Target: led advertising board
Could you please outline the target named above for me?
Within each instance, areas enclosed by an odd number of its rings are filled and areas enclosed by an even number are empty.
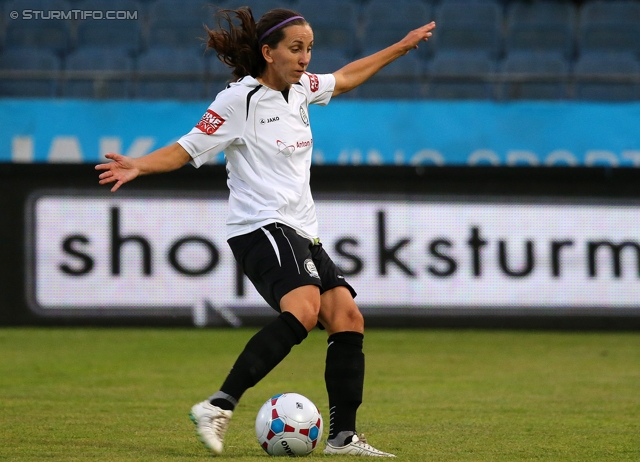
[[[416,313],[485,313],[489,310],[507,313],[568,314],[640,314],[640,207],[629,202],[495,201],[489,198],[463,200],[458,198],[400,198],[343,195],[316,198],[322,243],[358,293],[356,301],[368,315],[411,309]],[[236,310],[250,309],[268,314],[272,312],[238,269],[225,239],[226,196],[220,195],[103,195],[42,191],[31,196],[27,216],[27,299],[37,314],[71,316],[128,314],[162,316],[191,309],[196,316],[212,306],[233,325]]]

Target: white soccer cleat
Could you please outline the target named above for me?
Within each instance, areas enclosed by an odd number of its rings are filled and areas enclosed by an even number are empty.
[[[397,457],[393,454],[384,452],[377,449],[368,444],[363,434],[359,436],[353,434],[352,441],[348,444],[341,447],[335,447],[328,443],[327,442],[324,454],[328,455],[348,455],[361,456],[384,457]]]
[[[213,405],[208,401],[204,401],[194,405],[191,409],[190,418],[196,426],[196,432],[202,443],[216,455],[222,454],[223,448],[223,440],[233,413],[232,411],[225,410]]]

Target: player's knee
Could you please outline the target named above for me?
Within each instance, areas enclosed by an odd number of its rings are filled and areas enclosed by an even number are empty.
[[[359,332],[364,332],[364,317],[356,305],[351,309],[347,310],[345,314],[346,316],[346,323],[350,326],[349,329],[350,331]]]
[[[321,316],[321,321],[327,332],[330,335],[334,333],[346,331],[364,333],[364,320],[363,316],[355,304],[349,306],[343,306],[338,309],[332,311]]]
[[[305,327],[309,332],[317,325],[321,302],[319,290],[316,286],[305,286],[293,290],[284,296],[281,300],[280,305],[282,311],[287,311],[294,315]]]
[[[299,305],[294,314],[298,319],[305,327],[307,331],[311,331],[317,324],[320,310],[320,302],[313,300],[306,300]]]
[[[294,315],[307,330],[310,331],[317,325],[320,311],[320,301],[313,298],[309,299],[298,299],[296,304],[294,305],[289,304],[288,306],[284,307],[283,311],[287,311]]]

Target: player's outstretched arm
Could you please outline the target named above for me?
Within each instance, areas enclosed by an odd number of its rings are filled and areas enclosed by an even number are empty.
[[[384,67],[400,57],[408,53],[410,50],[418,48],[419,43],[428,40],[432,35],[432,31],[436,26],[435,22],[432,22],[412,31],[402,40],[378,52],[350,63],[334,73],[336,79],[336,83],[333,96],[350,91],[366,81]]]
[[[177,143],[167,146],[159,149],[139,158],[133,158],[114,153],[105,154],[105,157],[112,160],[111,162],[96,165],[95,169],[102,172],[99,176],[99,185],[115,183],[111,189],[111,192],[115,192],[124,184],[142,175],[167,172],[178,169],[188,163],[191,158],[185,149]]]

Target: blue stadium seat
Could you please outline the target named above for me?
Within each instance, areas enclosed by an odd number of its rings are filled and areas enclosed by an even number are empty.
[[[309,72],[317,74],[333,73],[350,62],[350,60],[341,50],[319,49],[314,47],[312,54],[311,61],[308,68]]]
[[[391,45],[400,40],[411,30],[426,24],[434,19],[430,4],[407,0],[400,0],[392,2],[385,0],[373,0],[363,6],[362,17],[364,32],[362,36],[362,48],[379,50]],[[424,56],[431,55],[431,41],[420,45],[418,53]]]
[[[251,2],[242,0],[228,0],[224,3],[223,8],[228,9],[236,9],[242,6],[250,6],[256,22],[260,19],[263,14],[270,10],[278,8],[284,8],[291,9],[297,12],[300,4],[297,0],[260,0]]]
[[[197,55],[189,50],[169,48],[154,48],[139,56],[137,62],[138,79],[136,93],[136,97],[147,99],[172,99],[187,100],[201,99],[205,97],[204,87],[205,69],[205,62],[203,57]]]
[[[205,97],[211,100],[233,80],[232,69],[227,66],[218,59],[214,52],[212,52],[207,54],[207,75],[205,87]]]
[[[502,9],[498,4],[490,1],[483,2],[458,0],[445,2],[436,7],[435,18],[438,27],[432,39],[434,48],[437,52],[444,51],[468,51],[479,52],[487,54],[495,59],[500,55],[502,47]]]
[[[110,15],[122,15],[120,19],[112,19],[98,20],[93,17],[78,21],[76,42],[74,47],[79,48],[114,47],[126,50],[129,54],[134,55],[140,51],[141,45],[142,6],[135,0],[115,0],[107,2],[99,0],[84,0],[77,3],[74,8],[81,10],[97,12],[106,18]],[[139,19],[125,19],[134,17]]]
[[[149,28],[146,41],[146,48],[159,47],[188,47],[204,49],[203,41],[206,37],[205,24],[212,28],[216,26],[213,22],[214,15],[217,10],[213,5],[203,0],[158,0],[151,5],[149,11]],[[227,8],[226,4],[220,6]]]
[[[19,14],[19,20],[21,20],[23,15],[23,10],[41,11],[44,13],[37,13],[48,17],[49,11],[55,11],[66,10],[70,7],[71,3],[67,0],[0,0],[0,4],[5,4],[5,12],[17,11]],[[11,21],[14,19],[8,19]]]
[[[70,47],[71,29],[71,19],[49,19],[51,15],[70,11],[70,4],[65,0],[12,0],[5,5],[5,14],[2,20],[5,24],[4,43],[5,48],[27,48],[32,47],[43,48],[53,51],[59,55],[65,54]],[[12,19],[8,16],[11,11],[16,11],[19,15],[17,19]]]
[[[635,101],[640,99],[640,64],[634,54],[626,52],[607,52],[594,51],[585,53],[576,61],[573,71],[575,82],[575,99],[599,101]]]
[[[574,41],[577,15],[575,6],[571,3],[544,1],[532,3],[520,1],[509,4],[506,16],[506,29],[505,46],[507,54],[513,51],[554,51],[563,53],[566,58],[571,59],[574,53]]]
[[[351,61],[351,57],[346,54],[339,49],[319,48],[314,48],[311,54],[311,61],[309,65],[308,71],[317,74],[331,74],[346,65]],[[353,98],[356,96],[356,92],[352,91],[341,97],[344,98]]]
[[[83,47],[68,56],[66,60],[66,71],[68,71],[63,88],[63,96],[73,98],[128,98],[130,94],[130,76],[133,69],[133,60],[124,49],[117,48],[95,47]],[[93,75],[86,75],[87,71],[92,71]]]
[[[429,97],[436,99],[491,99],[495,97],[495,86],[492,80],[496,76],[497,62],[486,54],[469,51],[443,51],[437,53],[432,60],[429,67],[429,76],[431,80],[428,93]]]
[[[5,35],[6,27],[6,22],[11,20],[6,16],[10,13],[9,12],[8,10],[5,14],[5,4],[0,2],[0,51],[4,46]]]
[[[501,94],[503,99],[512,100],[556,100],[568,98],[569,64],[561,52],[543,52],[515,51],[508,54],[502,64],[503,77],[513,79],[504,83]]]
[[[123,11],[131,13],[136,12],[140,13],[140,10],[143,9],[143,4],[138,0],[67,0],[70,1],[74,9],[89,11],[99,11],[104,12],[109,11],[113,11],[118,13],[109,13],[116,16],[120,19],[124,19],[124,15]],[[127,17],[130,18],[135,15],[128,14]],[[110,22],[117,19],[106,19]]]
[[[360,86],[355,91],[354,96],[365,99],[417,99],[425,96],[425,83],[424,78],[426,74],[425,62],[421,57],[416,54],[407,54],[385,67],[369,80]],[[362,56],[367,56],[378,49],[365,49]]]
[[[598,0],[584,4],[580,10],[579,19],[578,44],[580,51],[607,51],[640,53],[640,2],[636,1],[615,0],[611,1],[602,1]]]
[[[0,79],[0,96],[7,97],[55,97],[57,93],[57,74],[61,67],[60,59],[50,50],[35,48],[12,48],[4,51],[0,56],[0,69],[16,71],[39,71],[47,76],[28,78],[17,76],[11,79]]]
[[[345,54],[352,56],[358,52],[358,31],[359,25],[358,10],[355,4],[338,0],[328,0],[321,2],[306,2],[301,4],[298,11],[303,15],[312,26],[314,33],[314,50],[325,49],[338,50]]]

